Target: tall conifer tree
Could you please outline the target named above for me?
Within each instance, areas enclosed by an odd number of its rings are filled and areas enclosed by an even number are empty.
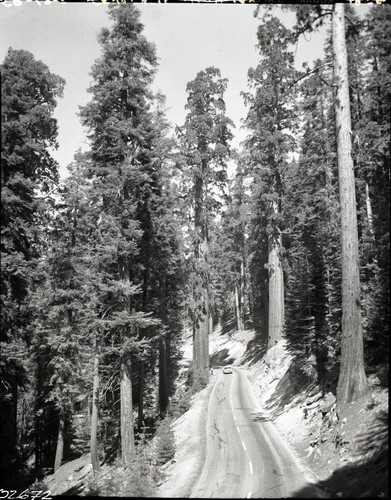
[[[271,17],[266,14],[263,22],[258,29],[257,35],[261,61],[256,69],[250,69],[248,75],[250,91],[243,94],[249,109],[245,124],[249,132],[246,142],[246,147],[250,157],[249,175],[253,178],[253,193],[254,217],[258,214],[257,225],[261,224],[260,229],[265,246],[267,243],[267,260],[263,254],[263,264],[268,266],[268,290],[263,290],[263,294],[268,296],[268,347],[271,347],[282,338],[284,319],[284,280],[281,260],[282,244],[282,223],[281,214],[284,189],[284,171],[287,166],[287,154],[293,148],[292,127],[292,110],[293,92],[289,88],[295,75],[293,64],[293,55],[289,48],[290,33],[277,18]]]
[[[331,88],[324,83],[332,77],[324,70],[303,80],[300,87],[301,97],[297,110],[302,115],[303,121],[300,145],[300,155],[297,162],[292,162],[286,181],[287,194],[284,203],[283,210],[287,228],[285,265],[287,269],[286,334],[290,348],[300,357],[310,358],[315,355],[315,363],[320,380],[324,376],[327,369],[338,362],[340,322],[340,286],[339,213],[337,170],[335,148],[334,117]],[[322,66],[322,61],[316,61],[314,66]]]
[[[342,271],[342,319],[341,342],[341,365],[337,391],[337,398],[339,406],[354,401],[363,395],[367,389],[367,382],[364,367],[361,304],[358,246],[357,218],[351,135],[352,131],[350,109],[348,67],[345,27],[345,10],[343,4],[334,4],[333,9],[333,38],[334,70],[337,86],[335,104],[340,203],[341,213]]]
[[[199,72],[194,80],[187,84],[188,97],[186,106],[188,111],[184,127],[181,150],[185,171],[185,181],[189,188],[188,196],[190,203],[192,230],[193,268],[191,285],[193,300],[193,381],[202,385],[206,383],[209,377],[209,334],[211,313],[210,308],[210,297],[208,251],[209,241],[210,221],[218,209],[220,203],[217,198],[216,190],[224,189],[226,181],[226,163],[229,156],[229,142],[232,137],[230,130],[232,123],[225,115],[224,93],[228,82],[222,78],[218,69],[211,67]]]
[[[341,361],[337,392],[337,403],[340,408],[346,404],[359,398],[367,392],[367,381],[364,369],[364,358],[362,324],[360,278],[355,178],[352,154],[352,139],[351,108],[350,104],[348,63],[346,43],[345,8],[344,4],[335,4],[332,8],[319,6],[314,9],[303,6],[298,7],[296,11],[297,22],[293,30],[297,37],[303,33],[312,31],[318,28],[326,17],[331,16],[332,22],[332,40],[334,75],[336,86],[334,101],[336,125],[336,140],[341,220],[342,296],[341,357]]]
[[[118,331],[122,340],[120,378],[121,446],[123,459],[126,465],[130,464],[134,450],[132,387],[132,357],[139,351],[136,346],[143,343],[139,331],[149,324],[137,303],[136,294],[143,291],[140,279],[140,268],[135,259],[140,250],[139,245],[146,229],[138,218],[140,203],[152,184],[153,159],[152,152],[153,140],[156,135],[150,107],[153,96],[150,89],[157,63],[154,47],[141,35],[143,27],[139,20],[139,11],[132,5],[111,6],[109,14],[114,23],[112,29],[103,29],[99,39],[104,54],[95,64],[92,71],[94,82],[90,90],[94,98],[81,112],[82,121],[90,130],[93,166],[90,173],[96,190],[100,194],[101,223],[110,251],[104,256],[107,275],[109,279],[106,300],[114,306],[116,292],[124,298],[119,309],[103,319],[105,325]]]
[[[52,117],[56,104],[56,98],[62,95],[64,80],[50,72],[48,67],[40,61],[36,61],[31,53],[26,51],[9,49],[1,68],[2,155],[1,166],[1,220],[2,224],[1,247],[1,330],[2,359],[0,392],[1,416],[5,419],[1,426],[3,435],[1,442],[4,477],[11,475],[13,459],[16,455],[18,391],[26,381],[25,364],[27,351],[25,341],[29,340],[34,312],[29,303],[31,289],[38,279],[37,264],[41,249],[40,220],[46,209],[45,197],[52,189],[58,178],[57,164],[49,153],[51,147],[57,147],[57,121]]]

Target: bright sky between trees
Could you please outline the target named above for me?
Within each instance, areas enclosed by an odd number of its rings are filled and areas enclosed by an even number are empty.
[[[186,85],[201,70],[211,65],[219,68],[223,77],[228,79],[228,86],[225,98],[228,116],[234,121],[236,127],[233,145],[237,147],[244,138],[244,132],[240,130],[241,121],[247,114],[240,92],[247,90],[247,73],[249,68],[257,66],[259,55],[255,46],[257,27],[261,21],[253,16],[255,6],[246,4],[146,4],[138,4],[142,15],[141,19],[145,27],[144,34],[148,40],[155,43],[160,61],[159,69],[155,79],[154,89],[159,90],[167,97],[167,117],[173,124],[182,125],[186,115]],[[52,154],[59,163],[61,176],[67,175],[67,168],[78,148],[87,149],[85,132],[77,115],[79,106],[87,104],[91,97],[87,92],[90,82],[89,72],[92,65],[101,53],[97,38],[100,28],[110,26],[106,4],[80,3],[76,4],[55,2],[39,5],[35,1],[18,6],[0,6],[0,59],[2,63],[9,47],[28,50],[38,59],[48,65],[50,71],[64,78],[66,82],[63,99],[59,100],[55,115],[59,124],[59,149]],[[301,40],[296,49],[296,64],[299,69],[305,61],[311,62],[322,55],[325,30],[312,35],[309,41]],[[273,11],[289,28],[294,22],[294,13],[282,12],[277,5]]]

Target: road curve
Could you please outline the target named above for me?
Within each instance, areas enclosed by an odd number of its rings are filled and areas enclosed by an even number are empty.
[[[245,370],[235,368],[233,374],[223,374],[221,370],[216,369],[212,378],[214,384],[209,400],[206,427],[206,455],[202,472],[191,493],[190,498],[265,498],[298,497],[318,498],[327,496],[314,486],[308,484],[299,468],[291,451],[278,434],[272,424],[265,419],[257,408],[255,397]]]

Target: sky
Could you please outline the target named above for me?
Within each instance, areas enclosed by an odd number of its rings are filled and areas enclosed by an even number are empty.
[[[228,87],[225,95],[226,113],[236,125],[233,146],[238,146],[245,136],[244,131],[240,129],[241,121],[246,115],[246,108],[240,93],[246,91],[248,69],[257,65],[259,57],[256,47],[256,30],[261,21],[253,16],[255,7],[250,4],[193,4],[194,3],[138,4],[146,38],[156,46],[160,64],[153,87],[155,91],[160,90],[167,98],[167,118],[174,124],[183,125],[186,114],[186,85],[201,70],[211,65],[219,68],[223,77],[228,79]],[[51,72],[63,77],[66,81],[63,98],[59,100],[55,113],[59,126],[59,149],[53,152],[53,157],[59,162],[61,177],[67,176],[67,169],[78,147],[87,149],[86,131],[81,125],[77,114],[80,106],[85,105],[92,96],[86,91],[90,84],[89,72],[93,63],[100,55],[100,48],[97,42],[97,35],[102,27],[110,27],[110,21],[107,14],[108,5],[100,3],[70,3],[50,2],[41,4],[31,0],[20,5],[0,4],[0,62],[4,60],[8,48],[27,50],[48,66]],[[299,69],[303,62],[322,57],[325,34],[324,30],[300,41],[296,49],[296,65]],[[294,13],[283,12],[276,5],[273,12],[289,27],[294,24]]]

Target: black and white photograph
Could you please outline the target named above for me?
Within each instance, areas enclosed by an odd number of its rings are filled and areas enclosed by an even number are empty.
[[[391,8],[387,0],[302,0],[296,3],[249,0],[142,0],[4,0],[0,4],[1,149],[0,499],[33,500],[58,497],[193,498],[388,498],[388,437],[390,264]]]

